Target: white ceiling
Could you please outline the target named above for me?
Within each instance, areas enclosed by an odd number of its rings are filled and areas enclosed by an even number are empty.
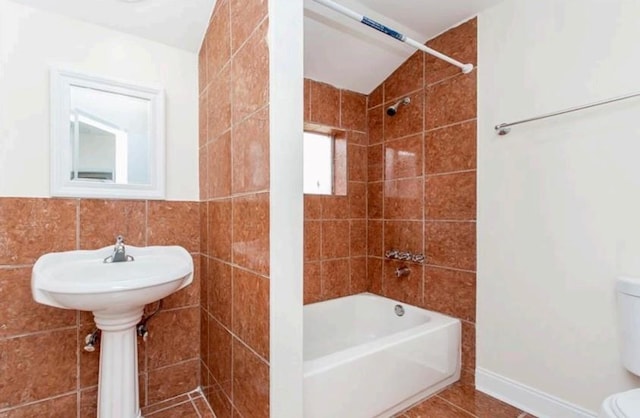
[[[406,45],[368,27],[341,15],[334,11],[311,0],[304,0],[305,10],[305,28],[304,53],[305,77],[331,84],[338,87],[368,94],[378,85],[415,51]],[[340,4],[384,24],[409,37],[423,43],[450,28],[476,15],[481,11],[502,1],[496,0],[335,0]]]
[[[305,77],[329,83],[334,86],[368,94],[414,52],[412,48],[372,29],[349,19],[312,0],[304,0],[305,12],[304,55]],[[130,2],[119,0],[12,0],[17,2],[82,20],[193,52],[198,51],[209,21],[210,15],[217,0],[146,0],[138,2]],[[449,28],[474,16],[484,9],[503,1],[496,0],[336,0],[341,4],[382,23],[420,42],[425,42]]]
[[[199,50],[214,5],[216,0],[148,0],[137,2],[129,2],[118,0],[12,0],[19,3],[60,14],[159,42],[185,50],[195,52]]]

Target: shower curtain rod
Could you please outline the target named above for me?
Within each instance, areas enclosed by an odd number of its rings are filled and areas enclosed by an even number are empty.
[[[357,13],[331,0],[314,0],[314,1],[327,7],[363,24],[381,32],[399,41],[407,44],[426,53],[445,61],[459,68],[466,74],[471,72],[474,68],[473,64],[464,64],[452,58],[426,46],[378,22],[363,15]]]
[[[511,132],[511,127],[522,124],[540,120],[575,112],[625,100],[640,97],[640,92],[633,93],[604,100],[562,110],[530,118],[508,123],[502,123],[495,126],[494,128],[498,135],[504,136]]]

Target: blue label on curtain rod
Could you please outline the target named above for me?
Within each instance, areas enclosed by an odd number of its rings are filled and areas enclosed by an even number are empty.
[[[363,15],[361,22],[362,23],[381,32],[398,40],[403,41],[405,40],[405,36],[389,28],[384,25],[369,18]]]

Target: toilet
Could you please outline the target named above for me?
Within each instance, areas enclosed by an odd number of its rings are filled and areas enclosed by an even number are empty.
[[[622,276],[617,279],[616,285],[618,312],[621,335],[621,356],[624,367],[634,374],[640,376],[640,278]],[[627,391],[614,394],[606,398],[602,404],[598,418],[640,418],[640,388]]]

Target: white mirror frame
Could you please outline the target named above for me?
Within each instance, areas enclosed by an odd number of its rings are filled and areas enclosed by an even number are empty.
[[[51,72],[51,142],[50,153],[51,172],[50,191],[52,196],[65,197],[117,198],[134,199],[163,199],[165,195],[165,109],[163,89],[147,87],[86,74],[53,68]],[[150,100],[149,126],[150,130],[149,150],[150,184],[122,184],[80,181],[72,181],[69,177],[72,165],[72,151],[69,146],[69,129],[70,89],[73,86],[83,87]]]

